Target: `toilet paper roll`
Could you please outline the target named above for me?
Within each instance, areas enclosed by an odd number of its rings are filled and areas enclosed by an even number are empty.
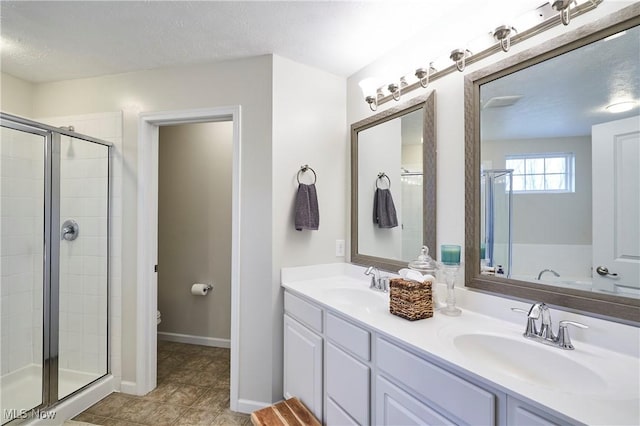
[[[206,284],[197,283],[192,285],[191,290],[191,294],[198,296],[205,296],[207,295],[209,290],[209,286]]]

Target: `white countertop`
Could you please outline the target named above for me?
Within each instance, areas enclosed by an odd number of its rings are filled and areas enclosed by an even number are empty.
[[[283,269],[281,282],[284,288],[349,317],[382,334],[392,337],[429,356],[438,358],[450,366],[475,377],[498,389],[532,403],[541,405],[585,424],[617,425],[622,424],[640,425],[640,331],[636,327],[551,309],[555,333],[558,320],[567,319],[583,322],[591,326],[589,330],[570,329],[575,350],[571,351],[547,346],[521,337],[526,321],[525,316],[511,312],[510,306],[528,309],[529,304],[464,289],[456,289],[458,305],[463,311],[460,317],[448,317],[436,312],[432,318],[411,322],[388,313],[388,294],[368,290],[368,277],[363,275],[364,268],[349,264],[327,264]],[[522,364],[537,364],[536,354],[549,355],[551,359],[559,361],[537,366],[535,383],[527,379],[527,371],[520,371],[516,361],[511,366],[501,365],[499,369],[487,356],[464,351],[454,344],[454,338],[464,334],[475,334],[516,340],[514,345],[522,349]],[[567,374],[566,370],[553,372],[563,366],[576,367],[572,380],[564,381],[560,389],[554,384],[555,374]],[[436,293],[444,301],[445,285],[437,284]],[[365,297],[343,297],[361,294]]]

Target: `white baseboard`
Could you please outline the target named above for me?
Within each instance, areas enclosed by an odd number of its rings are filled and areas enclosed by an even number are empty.
[[[230,339],[224,339],[190,335],[166,332],[157,332],[158,340],[170,341],[182,343],[193,344],[212,347],[230,348]]]
[[[127,394],[136,395],[137,395],[137,384],[136,382],[126,381],[121,381],[120,386],[120,392]]]
[[[231,410],[242,413],[249,414],[255,411],[272,405],[272,403],[263,402],[255,401],[244,399],[239,399],[236,408]]]

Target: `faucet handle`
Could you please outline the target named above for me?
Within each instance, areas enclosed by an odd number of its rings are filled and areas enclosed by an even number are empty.
[[[590,328],[586,325],[575,321],[561,320],[563,321],[559,321],[558,342],[558,346],[564,349],[571,350],[575,349],[571,342],[570,337],[568,330],[568,325],[574,326],[578,328],[586,329]]]
[[[559,326],[562,327],[566,327],[567,325],[571,325],[576,327],[578,328],[587,329],[590,327],[586,325],[579,322],[566,320],[562,320],[560,321],[559,322]]]
[[[527,323],[525,331],[522,335],[529,338],[537,336],[538,332],[535,321],[538,318],[529,316],[530,310],[514,307],[511,307],[511,311],[524,314],[528,316]]]

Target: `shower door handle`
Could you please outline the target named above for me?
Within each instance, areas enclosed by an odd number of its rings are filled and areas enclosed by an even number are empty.
[[[79,232],[79,227],[76,221],[69,219],[64,222],[62,226],[61,235],[62,239],[67,241],[71,241],[75,240],[78,236]]]

